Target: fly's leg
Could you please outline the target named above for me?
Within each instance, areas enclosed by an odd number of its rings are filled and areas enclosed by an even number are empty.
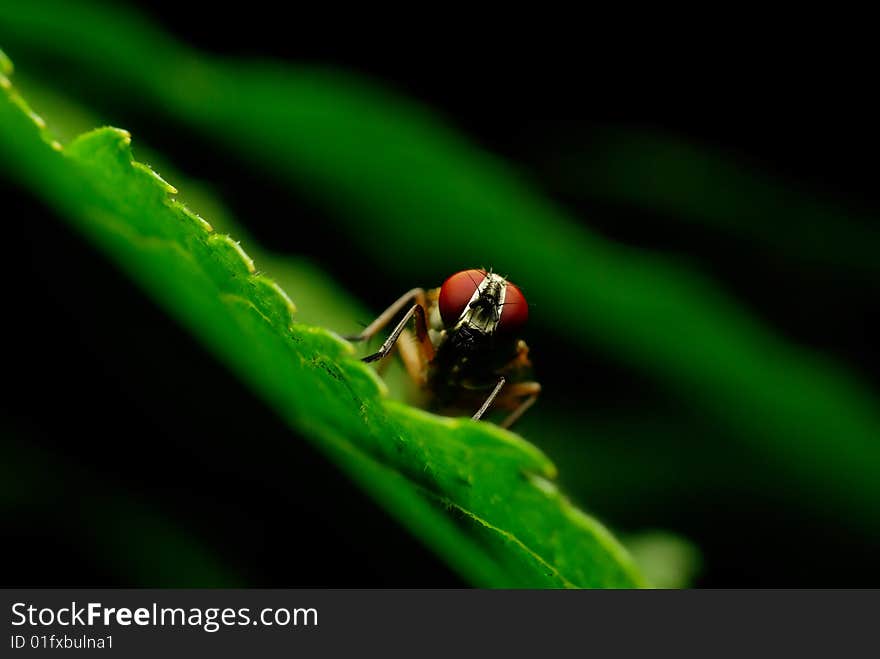
[[[391,305],[370,324],[358,334],[343,337],[348,341],[357,342],[363,341],[370,338],[383,328],[403,309],[408,305],[415,303],[425,308],[426,304],[425,291],[421,288],[414,288],[404,294]]]
[[[371,362],[383,359],[397,346],[410,379],[423,386],[427,375],[427,364],[434,358],[434,348],[429,336],[425,309],[426,305],[425,291],[421,288],[414,288],[400,297],[358,335],[344,337],[351,341],[363,341],[369,339],[383,328],[408,304],[413,304],[377,352],[365,357],[362,361]],[[405,328],[409,320],[415,316],[416,337],[418,344],[418,349],[408,340],[410,333]]]
[[[534,404],[541,390],[541,384],[531,381],[512,384],[504,391],[503,396],[499,397],[499,393],[507,380],[502,376],[481,407],[472,418],[477,421],[495,401],[498,407],[513,408],[512,412],[498,425],[503,428],[509,428]],[[526,399],[520,400],[524,395]]]
[[[378,351],[362,359],[365,362],[372,362],[383,358],[389,354],[409,321],[415,316],[416,332],[422,358],[424,363],[430,362],[434,355],[434,349],[428,334],[426,314],[424,308],[419,304],[414,304],[407,312],[382,345]]]
[[[379,362],[376,367],[377,374],[383,377],[393,361],[390,359],[386,359]],[[395,351],[398,351],[403,358],[403,352],[398,349],[407,341],[408,330],[404,330],[398,342],[389,353],[389,357],[393,355]]]
[[[415,341],[413,334],[409,329],[403,329],[397,341],[391,348],[387,356],[391,356],[396,350],[400,356],[406,371],[410,379],[420,387],[427,382],[427,363]],[[384,359],[378,362],[376,372],[383,377],[385,372],[391,363],[391,359]]]
[[[429,359],[425,358],[424,352],[420,348],[415,342],[411,332],[407,329],[402,332],[397,342],[396,347],[406,370],[411,380],[420,386],[426,385],[427,377],[427,363]],[[380,364],[387,364],[387,361]]]
[[[482,405],[472,417],[473,420],[479,420],[491,405],[506,382],[506,378],[502,376],[497,382],[494,388]]]
[[[496,401],[496,407],[505,409],[512,410],[498,425],[503,428],[509,428],[534,404],[541,390],[541,385],[534,381],[523,381],[512,384],[506,388],[503,394]],[[518,340],[516,348],[516,355],[502,370],[517,379],[530,370],[531,364],[529,357],[529,348],[523,340]]]
[[[505,392],[503,399],[498,400],[499,406],[512,407],[516,405],[513,410],[499,425],[503,428],[509,428],[536,402],[537,398],[541,391],[541,387],[540,383],[531,381],[512,384]],[[519,399],[525,396],[525,398],[516,404]]]

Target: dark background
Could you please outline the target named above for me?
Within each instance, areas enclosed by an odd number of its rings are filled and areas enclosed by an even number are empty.
[[[138,577],[117,568],[101,533],[112,516],[105,502],[123,500],[173,519],[177,527],[199,539],[245,585],[284,587],[462,585],[458,578],[275,417],[192,339],[97,253],[31,197],[6,186],[0,193],[31,221],[8,223],[4,240],[17,247],[7,267],[15,275],[6,297],[3,420],[22,444],[22,475],[29,467],[46,477],[46,497],[18,508],[7,525],[7,586],[138,586]],[[844,358],[865,379],[880,384],[880,318],[874,287],[854,277],[811,274],[783,255],[765,253],[743,262],[744,239],[585,199],[559,184],[552,164],[558,154],[589,147],[591,136],[605,124],[650,129],[722,151],[779,179],[877,217],[878,195],[874,162],[880,135],[864,77],[852,66],[841,67],[803,47],[780,59],[720,43],[707,54],[712,38],[692,45],[654,33],[655,42],[626,28],[608,33],[596,26],[580,37],[551,29],[512,33],[500,23],[445,22],[405,16],[390,17],[383,30],[353,18],[335,32],[307,17],[276,14],[269,4],[249,3],[247,12],[213,8],[210,14],[150,2],[140,8],[180,39],[216,54],[281,58],[357,71],[427,104],[485,148],[511,161],[524,175],[600,233],[625,243],[681,255],[708,273],[790,339]],[[709,501],[697,516],[672,511],[657,520],[620,519],[624,529],[652,523],[686,534],[705,554],[699,586],[880,586],[880,571],[870,560],[871,545],[847,530],[792,514],[751,515],[773,502],[757,500],[716,517]],[[257,175],[231,168],[219,148],[172,130],[145,113],[137,117],[106,104],[99,108],[151,144],[190,176],[213,182],[239,217],[273,217],[255,210],[255,204],[284,214],[321,218],[322,211]],[[338,249],[328,256],[318,221],[308,242],[268,222],[248,227],[267,248],[310,254],[374,309],[381,309],[399,285],[381,273],[367,280],[359,273],[357,251],[334,236]],[[664,406],[665,394],[598,356],[590,368],[596,395]],[[291,444],[298,467],[294,472],[238,449],[250,434]],[[542,346],[541,378],[565,381],[565,347]],[[758,549],[752,539],[731,540],[724,527],[736,522],[750,525],[763,542]],[[816,555],[832,559],[822,571],[815,570]]]

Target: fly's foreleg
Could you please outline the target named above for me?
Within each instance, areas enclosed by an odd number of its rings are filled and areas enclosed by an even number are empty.
[[[493,403],[499,408],[513,409],[509,415],[498,425],[503,428],[509,428],[535,403],[541,390],[541,385],[537,382],[532,381],[515,383],[506,387],[503,394],[499,395],[506,382],[505,378],[501,376],[492,391],[478,411],[473,416],[474,421],[480,419]]]
[[[414,304],[407,312],[388,337],[377,352],[363,358],[363,362],[372,362],[383,358],[390,353],[410,319],[415,318],[416,332],[422,349],[421,353],[427,363],[433,356],[433,347],[428,336],[427,321],[424,307],[419,304]]]
[[[512,385],[505,391],[504,400],[498,400],[499,406],[514,407],[513,411],[498,425],[503,428],[509,428],[536,402],[537,398],[541,391],[541,387],[540,383],[532,381],[522,382]]]
[[[482,405],[472,417],[473,420],[479,420],[491,405],[503,387],[506,381],[506,377],[500,377],[492,391]]]
[[[401,310],[414,303],[425,309],[426,305],[425,290],[421,288],[414,288],[404,294],[393,303],[369,325],[358,334],[343,337],[347,340],[354,342],[358,342],[368,340],[387,325]]]

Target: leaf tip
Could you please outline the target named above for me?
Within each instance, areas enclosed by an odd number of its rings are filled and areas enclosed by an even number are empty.
[[[159,186],[161,190],[167,194],[174,195],[178,193],[178,190],[164,179],[154,170],[149,166],[143,163],[133,160],[132,161],[132,166],[150,176]],[[131,139],[126,130],[127,137],[124,141],[125,146],[129,146]]]
[[[199,228],[206,233],[214,233],[214,228],[210,223],[198,214],[192,211],[182,204],[176,201],[175,204],[184,214],[190,220]]]
[[[280,321],[285,327],[290,328],[293,321],[293,315],[296,311],[295,305],[283,289],[272,279],[264,275],[252,275],[251,280],[252,284],[260,291],[258,299],[260,308],[269,317],[276,321]]]
[[[108,131],[118,136],[121,142],[125,146],[130,146],[131,142],[131,136],[130,132],[124,129],[112,127],[108,127]]]
[[[267,286],[275,291],[277,295],[282,301],[287,308],[292,317],[297,312],[297,308],[295,304],[283,288],[274,280],[267,280]]]
[[[209,244],[216,249],[229,255],[231,264],[235,264],[237,269],[243,266],[244,268],[243,274],[248,275],[253,275],[256,271],[253,260],[245,251],[241,246],[240,243],[227,234],[214,234],[208,238]]]
[[[356,349],[351,342],[345,339],[335,331],[325,328],[321,328],[321,333],[329,337],[348,355],[352,356],[356,353]]]

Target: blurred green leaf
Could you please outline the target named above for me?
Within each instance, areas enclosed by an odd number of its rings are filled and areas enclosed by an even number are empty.
[[[650,531],[626,539],[626,545],[644,571],[646,579],[652,587],[668,589],[690,587],[700,568],[701,560],[697,547],[678,536],[660,531]]]
[[[303,432],[405,524],[475,584],[491,586],[572,587],[633,587],[642,581],[625,550],[600,524],[571,505],[554,486],[555,467],[533,445],[490,424],[436,417],[382,398],[383,386],[370,369],[352,357],[353,348],[328,331],[292,321],[293,304],[276,282],[256,272],[251,258],[227,235],[217,234],[207,222],[170,197],[177,191],[149,168],[132,159],[127,132],[107,127],[81,136],[62,148],[3,76],[4,97],[0,107],[0,156],[7,175],[19,180],[59,210],[190,329],[294,427]],[[266,455],[283,454],[283,447],[265,446]],[[255,450],[252,439],[245,450]]]
[[[756,244],[806,260],[873,278],[880,276],[880,261],[877,257],[880,234],[876,218],[849,209],[844,205],[821,200],[818,195],[772,179],[755,168],[711,150],[645,131],[624,130],[607,127],[593,135],[576,154],[550,159],[549,166],[557,183],[574,194],[659,213],[670,220],[702,225],[744,237]]]

